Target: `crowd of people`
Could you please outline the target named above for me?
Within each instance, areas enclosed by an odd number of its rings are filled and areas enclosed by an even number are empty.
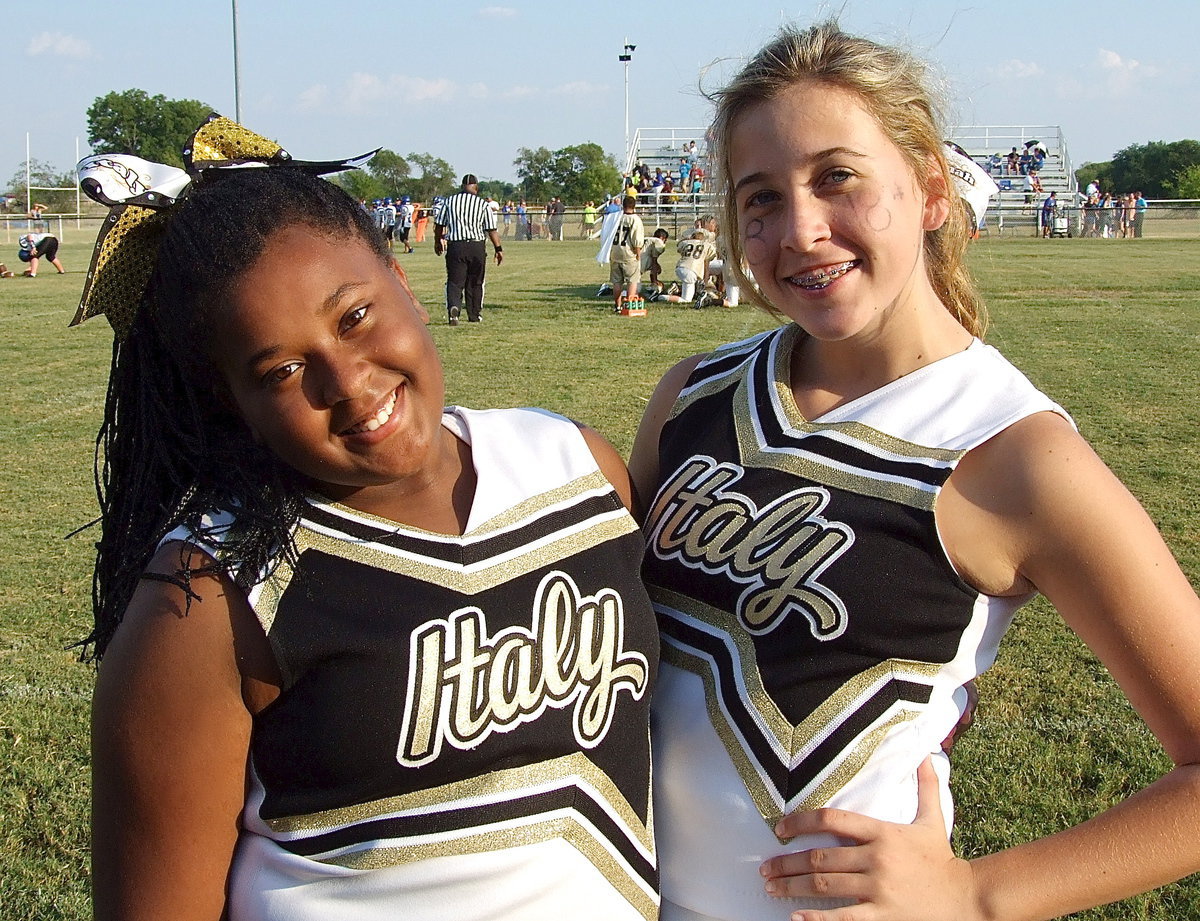
[[[1149,206],[1141,191],[1119,194],[1101,191],[1097,182],[1093,180],[1087,184],[1079,205],[1065,206],[1053,190],[1042,202],[1039,211],[1039,226],[1042,237],[1076,235],[1093,238],[1122,239],[1142,238],[1144,231],[1144,222]]]

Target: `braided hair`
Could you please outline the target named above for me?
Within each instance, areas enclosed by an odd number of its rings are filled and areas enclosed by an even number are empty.
[[[85,658],[101,659],[141,578],[163,579],[179,586],[192,601],[191,577],[199,573],[221,573],[248,590],[279,560],[295,559],[292,534],[306,500],[303,478],[256,441],[223,394],[223,384],[206,347],[219,333],[242,275],[276,230],[299,224],[336,238],[357,237],[385,262],[391,260],[385,241],[368,214],[343,190],[296,167],[275,166],[222,171],[205,177],[173,213],[153,273],[128,337],[114,343],[103,419],[96,441],[95,476],[101,527],[93,579],[94,629],[82,643]],[[163,537],[182,524],[201,542],[221,548],[217,559],[195,568],[188,563],[193,547],[181,544],[179,564],[168,577],[144,571]],[[211,512],[235,513],[233,527],[215,526]]]

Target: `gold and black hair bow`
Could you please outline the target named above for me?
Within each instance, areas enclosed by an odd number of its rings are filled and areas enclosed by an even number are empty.
[[[286,164],[317,176],[357,168],[377,151],[341,161],[296,161],[281,146],[220,115],[212,114],[189,140],[183,151],[184,170],[124,154],[102,154],[82,159],[77,168],[81,189],[92,199],[111,208],[99,232],[78,310],[70,326],[102,313],[107,317],[118,339],[126,339],[156,262],[159,246],[168,225],[172,209],[207,171],[267,167]]]

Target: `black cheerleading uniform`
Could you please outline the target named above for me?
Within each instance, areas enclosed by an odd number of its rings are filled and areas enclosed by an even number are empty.
[[[442,423],[470,445],[478,485],[465,535],[446,535],[410,528],[313,497],[294,534],[299,556],[294,568],[282,563],[248,595],[284,676],[281,696],[255,717],[251,737],[251,784],[231,876],[229,903],[232,920],[345,921],[496,919],[622,919],[644,921],[657,917],[657,871],[651,827],[648,709],[659,649],[654,621],[638,572],[643,545],[639,531],[572,422],[535,410],[470,411],[451,407]]]
[[[994,350],[980,342],[809,421],[802,418],[792,395],[789,372],[792,352],[805,333],[793,324],[713,352],[693,372],[662,429],[659,448],[660,485],[648,518],[644,574],[660,623],[663,662],[653,708],[656,820],[662,872],[663,919],[779,919],[798,907],[835,907],[835,900],[776,899],[765,894],[759,862],[781,852],[835,844],[825,835],[780,844],[770,829],[781,816],[800,808],[837,807],[896,822],[911,822],[916,812],[916,768],[933,754],[949,825],[952,808],[941,741],[956,723],[965,702],[964,684],[989,666],[1016,609],[1027,599],[984,596],[960,579],[942,547],[933,515],[939,492],[963,455],[1021,418],[1043,410],[1065,414]]]

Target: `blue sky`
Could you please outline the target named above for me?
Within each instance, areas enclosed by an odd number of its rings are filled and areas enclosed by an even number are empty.
[[[748,0],[708,0],[577,3],[572,0],[485,0],[477,2],[238,0],[242,121],[304,159],[344,156],[383,146],[401,153],[427,152],[484,177],[512,180],[518,147],[560,147],[593,140],[615,155],[624,144],[624,69],[617,59],[626,38],[637,46],[629,69],[631,127],[688,127],[706,124],[709,108],[697,87],[715,84],[787,20],[804,24],[835,12],[846,29],[883,41],[902,43],[932,63],[946,81],[952,123],[1062,125],[1075,163],[1106,159],[1127,144],[1200,137],[1200,70],[1195,59],[1197,0],[1054,0],[1040,4],[944,0],[854,0],[786,5]],[[115,4],[62,0],[24,15],[0,63],[13,100],[0,141],[0,180],[6,181],[24,162],[27,131],[33,157],[65,170],[87,149],[86,109],[98,95],[135,88],[173,98],[200,99],[233,118],[232,0],[119,0]]]

